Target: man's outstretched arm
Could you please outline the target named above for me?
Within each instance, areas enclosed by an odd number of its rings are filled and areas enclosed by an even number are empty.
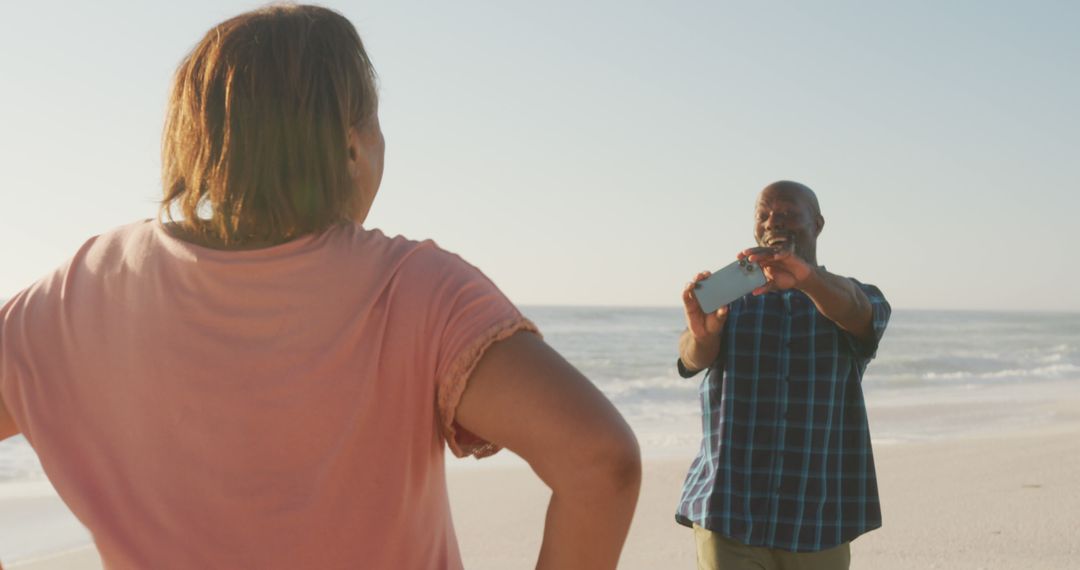
[[[870,339],[873,335],[873,313],[870,300],[852,280],[832,274],[820,267],[812,266],[789,250],[778,251],[768,248],[751,248],[739,254],[762,266],[769,283],[753,292],[759,294],[772,290],[799,289],[808,295],[822,314],[859,339]]]
[[[865,340],[873,337],[873,313],[870,301],[864,292],[850,279],[832,274],[819,268],[813,272],[811,277],[802,285],[801,290],[811,298],[821,313],[857,338]]]

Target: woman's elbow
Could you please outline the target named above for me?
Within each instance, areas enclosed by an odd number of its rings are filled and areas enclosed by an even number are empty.
[[[608,461],[611,481],[614,487],[622,489],[632,489],[636,492],[640,487],[642,476],[642,462],[640,448],[637,440],[632,431],[627,427],[624,435],[612,442],[611,455]]]
[[[579,488],[588,486],[600,487],[616,494],[632,494],[636,496],[641,484],[642,474],[642,463],[640,450],[637,439],[631,429],[623,421],[606,432],[594,433],[587,442],[583,442],[584,451],[579,458],[577,467],[574,471],[577,476],[571,486]]]

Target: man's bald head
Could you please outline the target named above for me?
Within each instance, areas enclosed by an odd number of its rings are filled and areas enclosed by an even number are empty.
[[[797,199],[805,201],[806,204],[811,207],[815,216],[821,216],[821,209],[815,192],[807,186],[797,182],[785,180],[781,180],[770,184],[763,189],[759,198],[765,196],[767,192],[771,195],[785,196],[789,199]]]

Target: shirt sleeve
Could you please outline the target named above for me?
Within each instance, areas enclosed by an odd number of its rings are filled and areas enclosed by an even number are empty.
[[[872,313],[872,323],[873,331],[871,337],[866,339],[860,339],[846,331],[841,331],[849,347],[857,358],[869,360],[874,358],[881,339],[884,333],[891,315],[891,307],[878,287],[868,284],[861,283],[855,279],[851,279],[864,293],[870,301]]]
[[[723,362],[723,351],[721,348],[721,351],[717,358],[708,366],[702,369],[696,370],[688,368],[682,360],[679,357],[676,362],[677,370],[680,376],[685,379],[691,378],[702,372],[702,371],[717,367],[718,365],[722,366]]]
[[[677,358],[676,364],[679,375],[683,378],[692,378],[702,371],[700,370],[694,370],[687,367],[686,366],[681,358]]]
[[[437,269],[437,285],[429,302],[439,316],[434,335],[436,398],[436,410],[441,433],[453,453],[459,457],[471,455],[481,458],[496,453],[501,448],[471,433],[456,422],[456,410],[471,374],[487,349],[493,344],[520,331],[538,332],[538,330],[480,270],[453,254],[436,249],[432,255],[433,267]]]
[[[723,366],[725,357],[724,342],[724,338],[727,333],[728,321],[724,325],[724,330],[720,333],[721,337],[721,348],[716,358],[709,365],[702,369],[698,370],[690,369],[681,359],[681,357],[677,358],[676,364],[678,373],[684,379],[692,378],[703,371],[712,368]]]

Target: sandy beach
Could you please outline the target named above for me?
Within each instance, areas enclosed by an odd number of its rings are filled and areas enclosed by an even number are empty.
[[[1074,425],[1041,432],[944,442],[882,446],[876,453],[885,522],[883,527],[853,542],[852,568],[881,570],[942,569],[1076,569],[1080,561],[1080,428]],[[538,533],[543,515],[544,490],[520,471],[492,470],[485,472],[457,474],[451,480],[460,539],[467,569],[484,570],[530,567],[532,553],[538,548]],[[688,461],[647,462],[641,500],[619,568],[630,570],[695,568],[692,533],[673,522],[673,512]]]
[[[1080,400],[1072,398],[1046,405],[1055,420],[1036,429],[933,442],[878,445],[876,451],[885,522],[884,527],[853,542],[853,568],[881,570],[940,569],[1077,569],[1080,559]],[[548,492],[524,466],[476,466],[451,470],[449,477],[455,521],[466,567],[472,570],[501,570],[532,567],[538,547]],[[689,458],[646,462],[640,503],[619,568],[630,570],[694,568],[692,535],[673,521],[673,510]],[[102,567],[91,547],[5,567],[14,570],[95,569]],[[603,513],[596,513],[597,524],[603,524]]]

